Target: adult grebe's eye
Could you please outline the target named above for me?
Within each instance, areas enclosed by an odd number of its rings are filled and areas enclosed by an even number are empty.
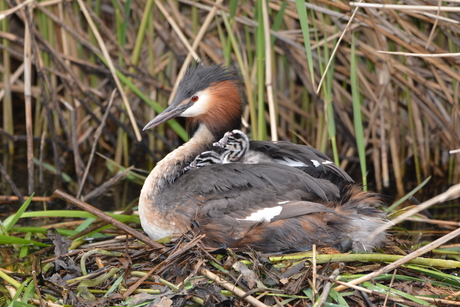
[[[199,99],[199,97],[195,95],[191,97],[191,101],[194,102],[198,101]]]

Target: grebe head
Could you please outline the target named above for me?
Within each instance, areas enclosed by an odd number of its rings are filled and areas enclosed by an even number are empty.
[[[242,89],[242,78],[238,69],[232,66],[218,65],[206,66],[199,62],[194,67],[190,67],[179,85],[177,93],[171,105],[147,124],[143,130],[147,130],[176,117],[188,117],[187,127],[190,135],[194,134],[201,124],[204,124],[217,140],[226,132],[240,127],[241,121],[242,108],[246,99]]]

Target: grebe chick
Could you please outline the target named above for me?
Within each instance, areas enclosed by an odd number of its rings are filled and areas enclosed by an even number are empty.
[[[250,150],[250,141],[248,137],[245,133],[237,129],[233,130],[225,133],[223,138],[213,144],[213,146],[225,149],[222,155],[222,163],[232,163],[237,162],[250,164],[266,162],[276,162],[271,158],[263,153],[258,151]]]
[[[223,162],[223,154],[225,154],[225,152],[223,153],[219,153],[215,151],[211,150],[212,151],[206,151],[199,154],[189,165],[184,168],[184,172],[189,170],[198,168],[214,164],[222,164]]]
[[[240,130],[235,129],[232,131],[226,132],[223,137],[217,142],[213,143],[213,146],[222,149],[220,153],[212,150],[210,151],[206,151],[200,154],[194,159],[190,165],[185,168],[185,171],[196,168],[213,164],[240,163],[251,163],[274,162],[272,159],[262,153],[253,151],[249,151],[250,142],[248,136]]]

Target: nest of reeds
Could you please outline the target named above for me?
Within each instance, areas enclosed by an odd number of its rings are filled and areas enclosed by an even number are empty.
[[[2,270],[21,286],[16,293],[24,291],[24,297],[30,297],[30,303],[36,306],[169,306],[353,306],[385,306],[389,305],[424,306],[457,305],[460,285],[456,272],[460,269],[460,261],[443,259],[439,250],[430,256],[413,258],[402,267],[392,268],[388,264],[405,258],[405,254],[411,252],[408,241],[390,242],[385,248],[374,254],[338,254],[326,249],[312,252],[287,255],[263,255],[256,252],[235,253],[231,250],[211,250],[202,244],[200,235],[193,236],[186,233],[174,243],[166,244],[160,249],[151,247],[112,231],[102,231],[106,236],[102,239],[71,241],[62,236],[54,229],[49,229],[44,243],[48,243],[52,246],[31,255],[31,265],[39,270],[31,272],[28,267],[21,273],[14,274],[6,270]],[[36,287],[20,288],[30,283]],[[360,283],[353,282],[360,279]]]

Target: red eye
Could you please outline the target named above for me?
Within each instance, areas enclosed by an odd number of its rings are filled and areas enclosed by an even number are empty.
[[[198,101],[199,97],[195,95],[196,96],[193,96],[191,97],[191,101],[194,102]]]

